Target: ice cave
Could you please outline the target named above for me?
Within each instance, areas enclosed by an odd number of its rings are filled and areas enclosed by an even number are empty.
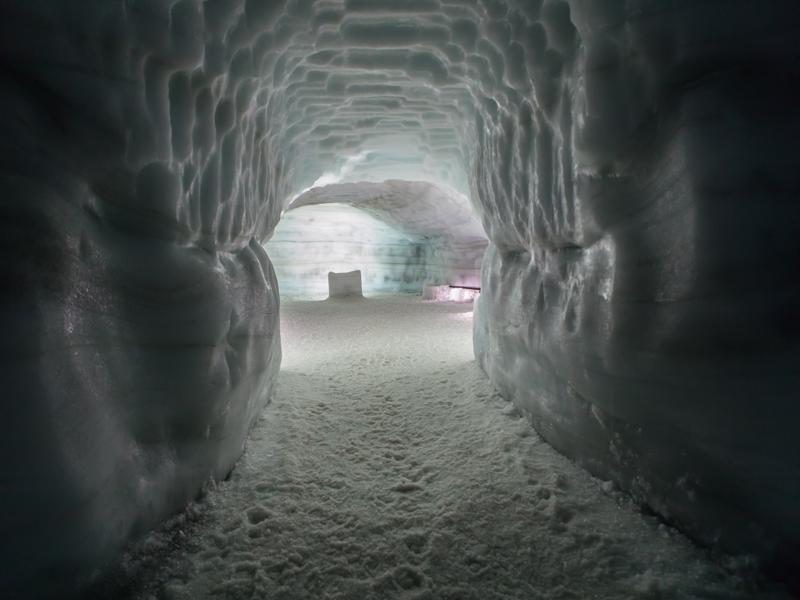
[[[0,0],[0,244],[3,400],[0,427],[0,599],[238,600],[243,599],[465,599],[792,598],[800,594],[800,191],[800,4],[791,0]]]

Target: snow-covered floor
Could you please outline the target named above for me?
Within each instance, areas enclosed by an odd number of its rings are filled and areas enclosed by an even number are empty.
[[[427,302],[408,296],[345,301],[286,302],[282,305],[283,367],[276,396],[253,431],[246,453],[229,481],[219,485],[191,510],[142,542],[127,564],[149,565],[136,597],[147,599],[469,599],[518,598],[528,600],[558,598],[777,598],[782,596],[747,588],[748,573],[741,560],[721,564],[652,517],[640,513],[609,486],[595,480],[550,448],[492,387],[473,361],[471,305]]]

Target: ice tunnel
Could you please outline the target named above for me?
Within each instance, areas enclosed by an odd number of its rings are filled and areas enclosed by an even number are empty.
[[[380,183],[363,182],[331,184],[311,188],[294,199],[266,246],[277,273],[282,297],[320,299],[327,297],[327,273],[330,268],[346,271],[357,268],[365,274],[364,291],[369,294],[399,292],[421,293],[426,285],[451,285],[477,287],[480,283],[480,267],[487,245],[485,234],[466,197],[454,191],[421,181],[388,180]]]
[[[249,428],[270,396],[281,361],[278,282],[269,255],[286,271],[286,289],[303,284],[302,262],[316,259],[292,252],[293,235],[311,235],[309,211],[356,211],[392,231],[414,282],[474,282],[482,260],[474,336],[475,355],[491,381],[526,414],[547,442],[599,477],[610,480],[695,539],[726,551],[750,553],[784,576],[800,566],[800,443],[796,434],[800,388],[800,220],[797,140],[800,135],[800,11],[795,0],[335,0],[5,0],[0,3],[0,155],[2,374],[0,525],[3,542],[0,589],[70,580],[107,562],[130,540],[187,504],[208,481],[225,477],[241,453]],[[403,274],[388,276],[389,285],[403,286]]]

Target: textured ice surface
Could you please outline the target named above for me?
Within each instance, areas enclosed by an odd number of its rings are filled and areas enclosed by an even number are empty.
[[[476,345],[481,363],[496,384],[531,416],[545,438],[595,472],[614,479],[697,537],[796,561],[800,539],[797,417],[798,377],[798,261],[797,74],[800,13],[795,0],[543,0],[86,0],[0,2],[0,135],[2,236],[3,400],[0,529],[15,548],[3,551],[3,579],[23,578],[54,566],[56,576],[99,561],[128,536],[185,501],[208,476],[224,473],[237,453],[251,417],[266,397],[277,361],[276,293],[269,261],[260,249],[290,201],[314,185],[395,179],[422,181],[469,196],[491,241],[477,314]]]
[[[800,14],[795,3],[775,2],[754,13],[747,2],[586,2],[544,4],[562,21],[546,34],[561,58],[550,98],[514,114],[503,108],[487,130],[487,142],[475,145],[485,164],[476,183],[492,245],[484,261],[482,292],[476,311],[476,350],[491,379],[527,413],[547,440],[599,476],[616,481],[662,515],[707,542],[784,558],[796,574],[800,531],[796,499],[800,493],[800,451],[796,429],[800,384],[798,332],[799,280],[794,275],[800,253],[794,135],[798,130],[797,98],[785,86],[797,84],[798,30]]]
[[[406,235],[364,212],[350,206],[338,204],[325,204],[299,207],[286,212],[265,247],[275,267],[281,296],[287,298],[320,300],[328,297],[328,271],[362,271],[363,291],[368,295],[395,292],[417,292],[432,272],[438,271],[436,263],[426,264],[431,252],[422,240]]]
[[[124,542],[187,504],[209,479],[225,477],[240,454],[247,432],[268,397],[279,363],[277,286],[272,268],[260,242],[271,227],[266,192],[266,168],[248,140],[241,111],[253,110],[233,101],[247,96],[241,81],[224,86],[204,59],[213,60],[213,48],[204,49],[204,18],[200,2],[71,2],[36,0],[24,3],[0,2],[0,35],[0,282],[0,379],[3,389],[0,423],[0,597],[38,597],[45,587],[64,598],[60,585],[115,556]]]
[[[284,359],[274,402],[267,407],[234,474],[181,519],[148,537],[125,562],[113,587],[134,580],[137,600],[286,599],[408,600],[413,599],[512,600],[640,600],[667,599],[784,600],[788,596],[752,585],[746,563],[717,562],[674,530],[641,513],[607,482],[597,481],[547,445],[509,401],[503,400],[474,362],[471,343],[472,307],[464,304],[427,303],[416,297],[384,297],[362,301],[283,302],[281,313]]]

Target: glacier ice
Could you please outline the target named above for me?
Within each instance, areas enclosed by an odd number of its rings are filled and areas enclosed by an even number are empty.
[[[329,294],[329,298],[358,298],[363,297],[362,280],[362,275],[360,270],[341,273],[333,272],[328,272]]]
[[[697,539],[795,568],[800,544],[800,464],[795,430],[800,290],[796,151],[800,12],[794,0],[627,0],[32,0],[0,3],[2,239],[3,402],[0,528],[6,540],[0,586],[67,579],[105,562],[128,539],[191,499],[209,479],[223,477],[239,455],[246,433],[268,396],[279,364],[278,282],[263,246],[280,221],[340,198],[399,232],[438,240],[423,245],[443,277],[472,278],[484,247],[473,233],[488,237],[475,325],[475,354],[493,382],[526,413],[549,442],[594,473],[614,481]],[[461,220],[449,199],[469,198],[484,232]],[[420,187],[412,202],[392,181]],[[447,191],[431,200],[423,190]]]
[[[368,295],[402,292],[415,292],[426,278],[423,245],[379,220],[353,207],[333,204],[300,207],[286,211],[265,247],[275,267],[281,298],[320,300],[328,298],[328,271],[345,272],[361,270],[363,278],[363,292]]]
[[[453,190],[421,181],[389,180],[381,183],[363,182],[318,185],[299,194],[291,203],[265,246],[275,266],[282,297],[302,299],[324,299],[327,294],[326,273],[330,270],[361,269],[364,279],[364,290],[367,295],[396,292],[421,292],[426,284],[450,284],[478,286],[480,281],[480,266],[488,241],[466,197]]]

